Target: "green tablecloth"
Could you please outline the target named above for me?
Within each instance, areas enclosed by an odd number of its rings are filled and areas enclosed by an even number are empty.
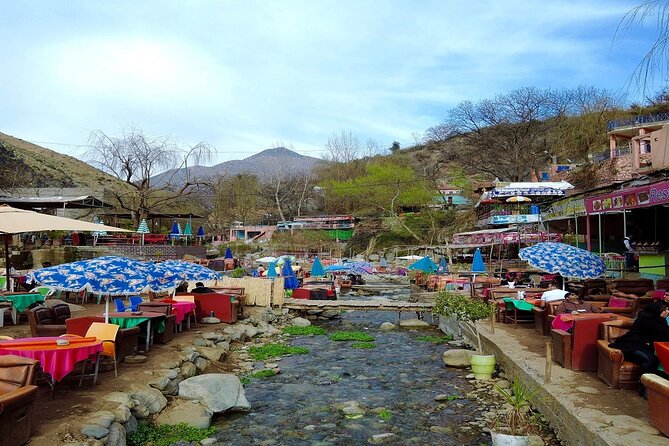
[[[516,309],[526,311],[532,311],[534,307],[535,306],[523,300],[508,298],[503,298],[503,301],[507,304],[507,308],[509,303],[514,305]]]
[[[116,324],[121,328],[131,328],[140,325],[140,324],[149,320],[149,318],[136,317],[128,318],[110,317],[109,319],[110,323]],[[166,324],[164,319],[160,319],[157,324],[157,329],[156,329],[158,333],[164,333]]]
[[[18,312],[22,312],[26,310],[33,304],[39,302],[44,302],[45,298],[41,294],[37,293],[27,293],[25,294],[0,296],[0,300],[3,300],[11,302]]]

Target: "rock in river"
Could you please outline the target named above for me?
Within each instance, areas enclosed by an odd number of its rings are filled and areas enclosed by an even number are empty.
[[[186,379],[179,384],[179,397],[200,401],[210,410],[215,413],[239,410],[247,410],[251,407],[245,396],[243,387],[237,376],[230,374],[205,374]]]

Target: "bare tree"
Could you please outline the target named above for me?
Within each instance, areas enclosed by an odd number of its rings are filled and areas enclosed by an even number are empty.
[[[357,136],[353,135],[351,131],[341,130],[340,133],[333,133],[328,140],[326,144],[327,153],[326,160],[337,163],[347,163],[360,157],[361,148],[361,144]]]
[[[123,191],[111,191],[117,205],[131,214],[134,224],[138,225],[150,212],[159,210],[167,205],[173,205],[181,199],[194,193],[200,181],[187,177],[185,181],[178,184],[171,182],[177,173],[188,166],[189,162],[196,164],[208,161],[211,157],[211,147],[204,142],[184,150],[167,137],[153,137],[145,135],[141,129],[132,126],[123,131],[120,137],[109,136],[100,130],[92,132],[89,138],[90,148],[85,156],[91,164],[115,176],[125,182],[128,187]],[[153,184],[155,176],[164,171],[171,171],[159,186]]]
[[[639,85],[646,94],[652,81],[656,75],[665,80],[669,72],[669,0],[648,0],[627,12],[620,21],[613,40],[619,40],[629,32],[636,31],[638,27],[649,21],[655,21],[658,35],[651,47],[645,54],[630,77],[630,80]]]

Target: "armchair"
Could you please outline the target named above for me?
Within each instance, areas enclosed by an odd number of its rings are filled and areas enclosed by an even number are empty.
[[[637,297],[644,296],[647,292],[655,289],[653,281],[650,279],[618,279],[613,281],[613,289],[614,287],[613,295],[624,297]]]
[[[612,314],[592,313],[593,314],[578,315],[574,316],[573,325],[570,333],[562,330],[554,329],[550,331],[552,341],[553,359],[564,368],[573,370],[592,371],[597,370],[597,364],[598,358],[596,346],[599,334],[599,324],[603,322],[618,317]]]
[[[666,408],[669,407],[669,381],[657,375],[648,373],[641,376],[641,382],[646,387],[648,398],[648,408],[650,421],[652,426],[662,432],[665,436],[669,436],[669,413]]]
[[[601,324],[600,329],[600,338],[597,342],[598,359],[597,372],[599,378],[612,388],[616,389],[620,388],[630,390],[637,390],[639,378],[642,372],[641,367],[637,364],[625,360],[622,351],[614,348],[608,347],[610,343],[615,341],[619,337],[628,332],[632,325],[633,321],[627,318],[621,318],[617,320],[607,321]]]
[[[66,304],[58,304],[51,308],[47,307],[41,306],[26,310],[31,331],[32,337],[55,336],[59,336],[66,333],[66,329],[65,320],[70,317],[70,307]]]
[[[553,302],[544,302],[544,307],[534,307],[533,310],[536,332],[547,337],[550,333],[552,320],[554,319],[556,310],[562,301],[555,301]]]
[[[13,355],[0,356],[0,446],[17,446],[27,443],[30,439],[31,433],[32,411],[33,404],[37,394],[38,387],[33,384],[35,377],[38,361]]]

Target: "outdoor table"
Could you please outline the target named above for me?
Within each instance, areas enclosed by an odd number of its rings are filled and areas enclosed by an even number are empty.
[[[17,312],[22,312],[28,309],[32,304],[40,302],[44,302],[45,297],[38,293],[24,293],[20,294],[12,293],[7,294],[0,295],[0,300],[4,300],[12,302],[13,305]]]
[[[579,312],[578,314],[564,313],[557,314],[552,324],[554,328],[562,330],[567,331],[573,327],[573,321],[581,319],[586,319],[594,317],[609,316],[610,319],[620,319],[624,318],[629,319],[625,316],[620,315],[613,313],[607,313]]]
[[[196,304],[193,302],[177,301],[170,299],[164,299],[159,302],[168,303],[172,305],[172,314],[176,314],[176,323],[180,325],[188,314],[193,312],[196,308]]]
[[[92,337],[80,338],[36,337],[11,340],[0,341],[0,355],[15,355],[38,360],[44,373],[48,374],[51,380],[50,385],[53,390],[53,385],[74,370],[76,363],[99,353],[102,349],[102,341]],[[69,345],[57,345],[56,340],[65,339],[69,340]]]
[[[526,288],[520,287],[510,288],[507,286],[503,286],[501,287],[493,287],[488,289],[488,295],[490,299],[499,299],[503,297],[517,297],[519,291],[524,291],[526,295],[529,293],[542,293],[548,290],[541,288]]]
[[[109,322],[117,325],[121,328],[131,328],[146,322],[147,330],[145,350],[148,353],[153,338],[152,321],[156,319],[156,329],[159,333],[165,330],[165,314],[145,311],[141,311],[136,314],[129,312],[109,312]]]
[[[655,342],[654,345],[656,354],[660,362],[665,371],[669,371],[669,342]]]

